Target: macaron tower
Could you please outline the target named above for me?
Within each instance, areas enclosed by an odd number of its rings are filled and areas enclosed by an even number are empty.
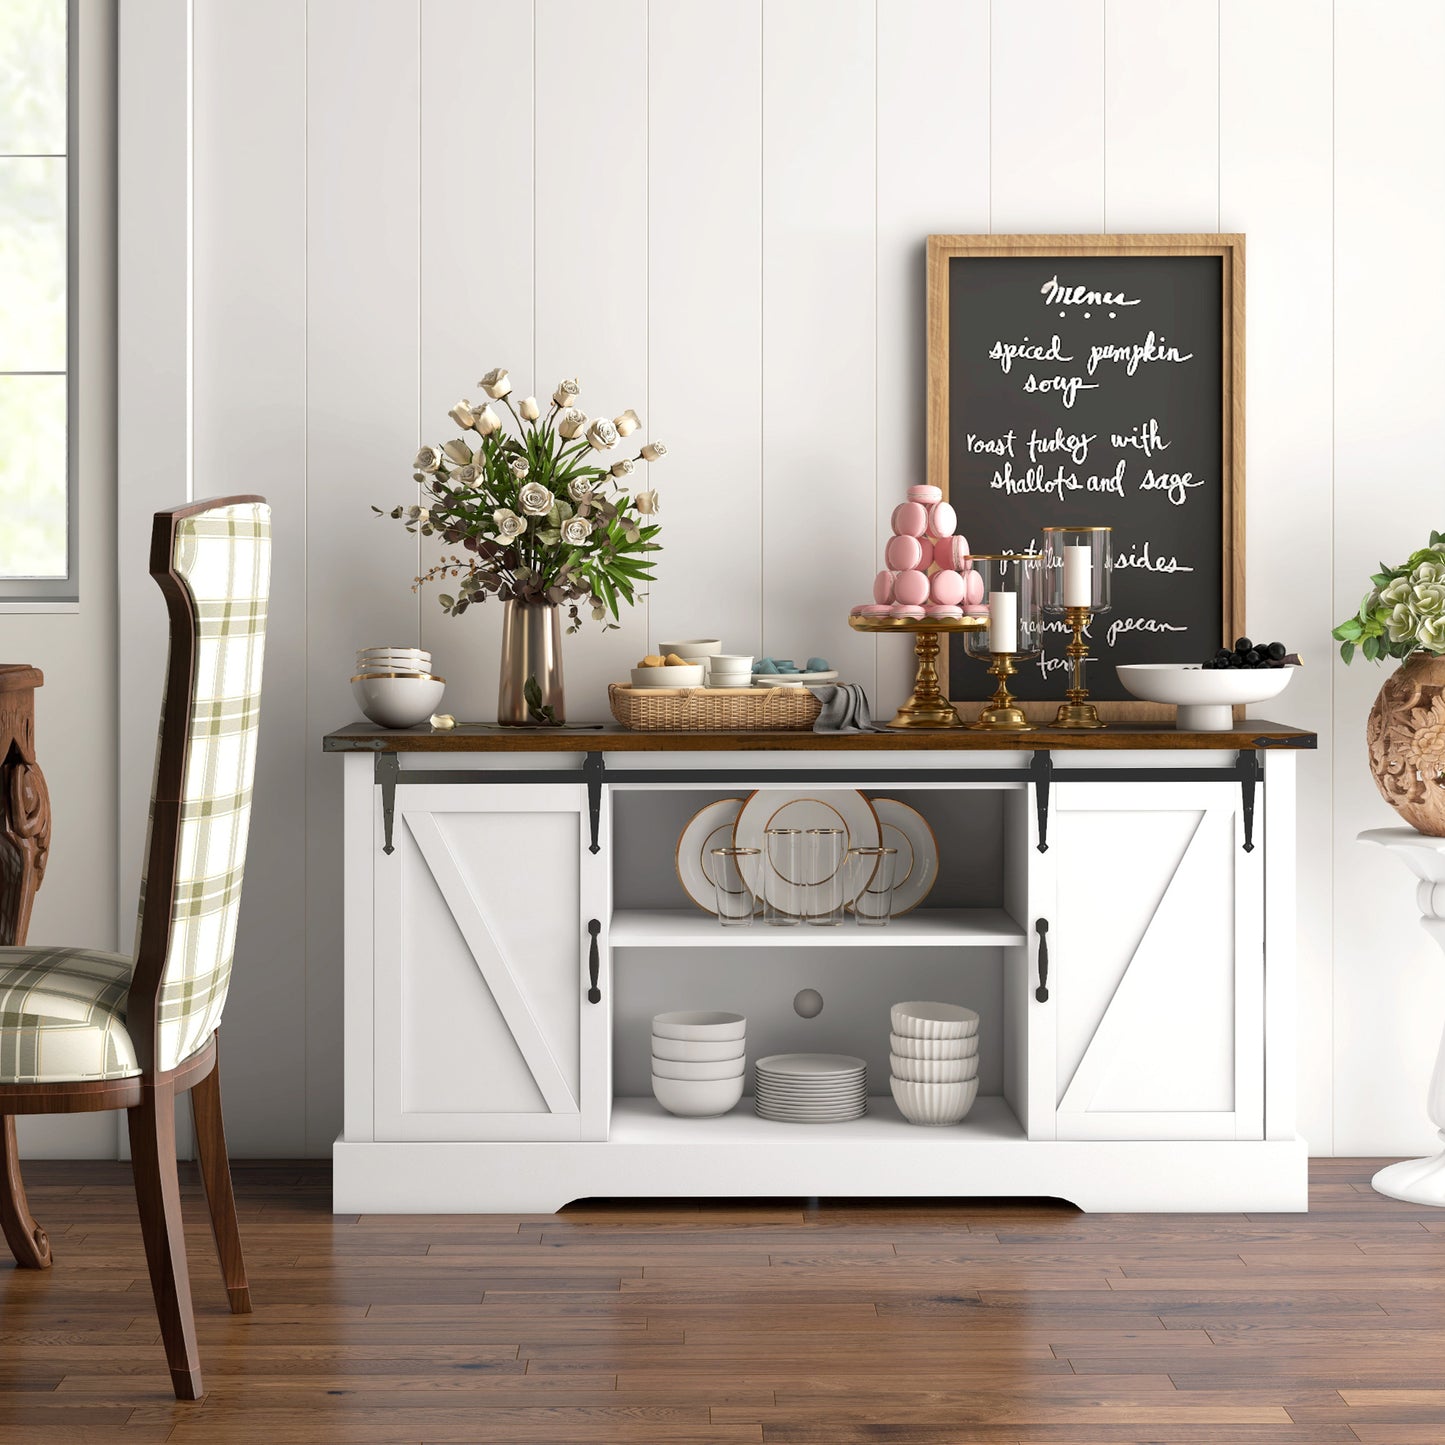
[[[894,508],[891,521],[892,534],[885,545],[884,568],[875,576],[872,603],[858,605],[851,610],[858,616],[953,620],[983,605],[983,578],[971,567],[967,539],[957,534],[957,515],[936,486],[916,485],[908,488],[907,499]]]

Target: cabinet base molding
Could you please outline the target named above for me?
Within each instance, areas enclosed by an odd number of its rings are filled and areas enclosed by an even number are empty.
[[[868,1118],[839,1125],[784,1125],[754,1117],[748,1101],[722,1119],[688,1120],[666,1115],[652,1099],[616,1099],[606,1143],[500,1143],[335,1141],[333,1207],[336,1213],[549,1213],[584,1198],[867,1197],[1055,1197],[1091,1212],[1297,1212],[1307,1210],[1307,1147],[1301,1139],[1185,1142],[1027,1140],[1004,1100],[981,1097],[965,1124],[937,1130],[906,1125],[889,1099],[872,1099]]]

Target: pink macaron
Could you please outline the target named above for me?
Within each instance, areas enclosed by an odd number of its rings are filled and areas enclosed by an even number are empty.
[[[966,592],[966,586],[963,576],[958,572],[951,569],[934,572],[930,579],[930,598],[933,603],[948,606],[958,606],[964,599]]]
[[[964,602],[971,606],[982,604],[984,600],[985,590],[982,575],[974,569],[970,569],[962,575],[965,586]]]
[[[876,575],[873,586],[873,596],[875,603],[884,604],[891,603],[894,599],[894,584],[898,574],[891,570],[882,570]]]
[[[969,551],[967,539],[960,535],[950,535],[936,540],[933,551],[934,560],[939,568],[961,572],[969,566]]]
[[[918,537],[907,535],[895,535],[888,540],[885,549],[885,561],[887,568],[896,572],[903,572],[920,568],[923,564],[923,547]]]
[[[937,539],[941,539],[954,536],[957,526],[957,518],[954,508],[946,501],[940,501],[928,506],[926,527],[928,535]]]
[[[866,617],[885,617],[891,615],[892,607],[888,604],[862,604],[852,610],[858,615]]]
[[[899,572],[894,581],[893,601],[912,606],[922,605],[928,602],[930,595],[930,584],[927,574],[918,570]]]
[[[920,620],[926,615],[923,606],[900,604],[894,604],[889,610],[889,616],[913,620]]]
[[[907,501],[897,505],[893,511],[891,519],[892,532],[896,535],[922,537],[928,521],[927,509],[922,505],[913,501]]]
[[[907,496],[909,500],[926,506],[941,501],[943,497],[942,490],[935,486],[923,484],[910,486],[907,490]]]
[[[933,604],[928,606],[924,610],[927,618],[933,620],[949,620],[962,618],[963,614],[961,607],[954,605]]]

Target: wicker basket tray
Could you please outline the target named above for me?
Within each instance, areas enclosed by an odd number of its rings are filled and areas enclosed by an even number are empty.
[[[797,731],[810,729],[821,711],[821,703],[803,686],[754,687],[731,689],[691,688],[636,688],[622,684],[608,685],[611,714],[621,725],[631,730],[704,732],[725,731]]]

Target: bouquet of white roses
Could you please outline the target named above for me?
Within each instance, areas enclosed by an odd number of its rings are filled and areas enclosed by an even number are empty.
[[[544,414],[533,396],[512,404],[509,372],[496,367],[477,383],[489,399],[480,406],[462,399],[448,414],[465,435],[438,446],[423,446],[414,459],[414,479],[424,490],[420,504],[373,511],[403,521],[410,532],[439,537],[468,555],[447,556],[416,579],[416,584],[458,578],[457,592],[440,594],[440,606],[453,616],[488,598],[567,607],[570,633],[579,630],[583,606],[608,630],[617,625],[620,604],[633,604],[639,584],[653,580],[648,554],[657,551],[657,491],[633,488],[639,463],[650,464],[667,454],[663,442],[643,444],[635,455],[608,462],[606,456],[642,425],[631,408],[614,418],[590,418],[580,408],[577,381],[560,381]],[[516,430],[490,405],[500,402]]]
[[[1386,656],[1404,658],[1418,650],[1445,655],[1445,534],[1432,530],[1428,547],[1415,551],[1405,562],[1392,568],[1382,563],[1379,572],[1371,577],[1372,589],[1364,598],[1357,614],[1333,629],[1332,636],[1341,643],[1341,655],[1348,664],[1357,647],[1367,659],[1378,660]]]

